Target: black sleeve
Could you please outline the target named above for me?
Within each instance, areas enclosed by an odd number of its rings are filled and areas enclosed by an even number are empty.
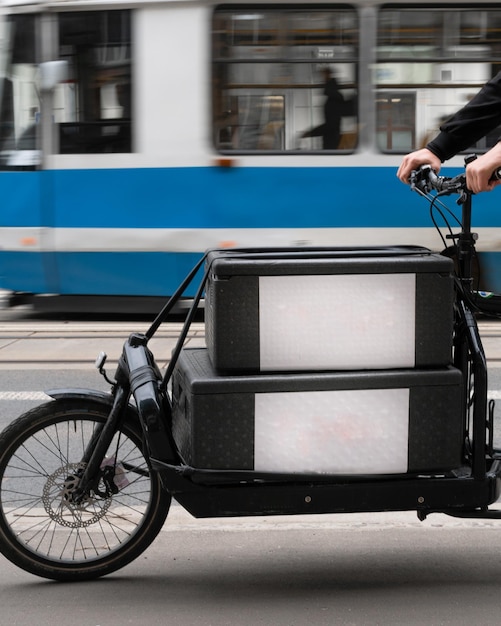
[[[443,161],[447,160],[459,152],[466,149],[501,124],[501,72],[487,82],[484,86],[472,100],[444,123],[441,127],[441,132],[426,146]]]

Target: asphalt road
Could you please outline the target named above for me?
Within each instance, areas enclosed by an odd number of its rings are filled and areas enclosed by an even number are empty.
[[[501,528],[493,523],[460,522],[437,515],[422,523],[411,514],[394,514],[327,516],[319,518],[279,518],[228,520],[192,520],[178,507],[174,507],[164,529],[150,548],[140,558],[118,573],[93,582],[73,584],[51,583],[23,573],[2,559],[0,570],[1,624],[20,626],[61,624],[67,626],[152,626],[158,624],[181,626],[227,626],[418,625],[491,626],[499,621],[501,574],[499,550]]]

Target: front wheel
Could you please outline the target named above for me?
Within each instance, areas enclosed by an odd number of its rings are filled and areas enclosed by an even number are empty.
[[[158,474],[153,472],[142,451],[142,436],[137,422],[126,419],[114,437],[101,466],[99,484],[81,502],[74,503],[70,495],[76,487],[83,469],[82,460],[86,447],[108,416],[107,407],[90,399],[59,399],[37,407],[15,420],[0,436],[0,551],[14,564],[27,571],[43,577],[64,581],[87,580],[111,573],[131,562],[147,548],[161,529],[169,509],[171,498],[162,488]]]

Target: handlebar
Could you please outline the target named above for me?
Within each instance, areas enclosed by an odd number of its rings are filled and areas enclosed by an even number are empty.
[[[439,176],[429,165],[423,165],[417,170],[412,171],[409,182],[412,190],[427,194],[434,190],[441,195],[450,195],[456,193],[462,195],[467,194],[471,194],[466,185],[466,174],[464,173],[454,177]],[[492,180],[501,180],[501,167],[493,171]],[[464,160],[467,164],[477,157],[473,155]]]
[[[410,185],[412,190],[427,194],[434,190],[441,194],[446,195],[455,193],[462,194],[467,192],[466,181],[466,175],[463,173],[455,177],[447,177],[437,175],[430,165],[423,165],[417,170],[412,171],[410,178]]]

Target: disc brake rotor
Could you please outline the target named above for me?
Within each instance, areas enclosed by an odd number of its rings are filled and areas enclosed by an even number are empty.
[[[77,504],[72,502],[71,496],[78,485],[85,466],[80,463],[63,465],[48,477],[43,490],[42,499],[46,511],[53,521],[65,527],[78,528],[89,526],[96,523],[106,514],[112,501],[112,497],[97,497],[89,494]]]

